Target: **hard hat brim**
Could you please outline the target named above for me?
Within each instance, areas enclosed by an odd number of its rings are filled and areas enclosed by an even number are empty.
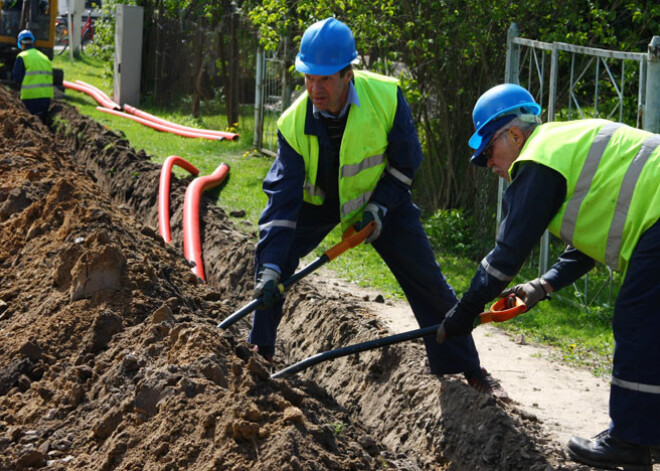
[[[527,110],[529,112],[538,116],[541,112],[541,106],[535,103],[531,102],[529,103],[517,104],[513,106],[500,110],[496,115],[492,116],[478,128],[469,140],[469,146],[474,149],[479,149],[481,145],[483,131],[490,123],[514,110],[523,109]]]

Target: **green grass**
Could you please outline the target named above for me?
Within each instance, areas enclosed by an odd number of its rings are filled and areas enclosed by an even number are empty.
[[[272,162],[272,158],[262,156],[252,148],[254,119],[253,108],[245,106],[241,110],[237,131],[241,137],[236,141],[212,141],[186,138],[156,131],[129,120],[104,113],[96,110],[97,103],[90,96],[67,89],[67,101],[89,116],[111,129],[123,133],[135,149],[143,149],[156,162],[161,163],[168,155],[179,155],[198,167],[202,174],[211,174],[222,161],[231,165],[230,177],[220,191],[218,203],[229,213],[235,210],[245,210],[246,217],[233,217],[238,227],[254,235],[258,217],[267,200],[261,189],[261,183]],[[500,326],[513,333],[524,333],[528,340],[556,346],[563,361],[589,368],[598,375],[609,374],[613,342],[610,324],[611,310],[601,300],[587,312],[571,301],[556,297],[550,302],[542,302],[530,312]],[[387,297],[404,299],[402,291],[391,273],[372,247],[361,245],[346,252],[328,265],[339,277],[377,290]],[[140,109],[155,115],[181,124],[208,129],[226,129],[226,120],[220,102],[206,102],[201,105],[201,118],[195,119],[190,115],[191,103],[181,100],[167,108],[154,108],[147,99]],[[68,60],[68,56],[56,56],[54,66],[65,70],[65,80],[72,81],[79,79],[98,87],[110,95],[112,91],[112,79],[109,67],[95,57],[83,56],[72,64]],[[437,259],[446,277],[459,295],[467,289],[477,266],[477,262],[438,249]],[[304,262],[311,260],[340,241],[341,233],[337,227]],[[526,266],[514,282],[521,282],[536,277],[536,267]],[[463,230],[454,213],[443,233]],[[601,283],[605,276],[602,269],[594,274],[595,283]],[[575,298],[570,289],[565,289],[562,298]],[[186,171],[175,168],[175,174],[186,177]],[[437,223],[430,217],[431,224]]]
[[[181,137],[174,134],[159,132],[134,121],[105,113],[96,109],[98,105],[94,99],[87,94],[67,89],[65,101],[105,126],[124,135],[136,150],[144,150],[154,162],[161,163],[170,155],[178,155],[196,166],[202,175],[209,175],[223,162],[231,165],[230,175],[220,194],[219,203],[229,210],[244,210],[248,221],[255,224],[267,198],[260,190],[262,181],[272,161],[253,150],[254,111],[252,107],[241,107],[238,128],[231,130],[239,134],[239,139],[217,141]],[[190,113],[193,104],[182,100],[171,108],[158,108],[147,105],[139,105],[140,109],[164,119],[188,126],[216,130],[227,130],[226,119],[219,102],[203,102],[201,108],[201,116],[196,120]],[[64,69],[64,79],[71,82],[80,80],[93,85],[112,96],[112,79],[109,68],[102,61],[91,56],[82,56],[71,65],[67,56],[55,56],[53,66]],[[185,170],[174,166],[173,172],[180,177],[188,176]]]

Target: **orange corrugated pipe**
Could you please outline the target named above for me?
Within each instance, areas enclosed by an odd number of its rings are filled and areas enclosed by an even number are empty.
[[[226,139],[231,140],[238,138],[238,134],[223,131],[199,129],[182,125],[160,118],[138,109],[130,105],[126,104],[124,106],[124,110],[128,113],[136,116],[159,124],[189,132],[195,132],[220,136]]]
[[[220,185],[226,177],[230,169],[229,165],[225,163],[221,163],[215,171],[209,176],[198,177],[193,180],[187,188],[184,199],[183,216],[183,228],[184,256],[189,263],[193,266],[192,271],[200,278],[206,282],[204,271],[201,246],[201,238],[199,218],[199,209],[202,192]]]
[[[199,170],[193,165],[179,156],[174,155],[168,157],[164,162],[161,169],[158,199],[158,209],[159,231],[165,242],[170,244],[171,240],[169,205],[171,169],[175,165],[185,169],[190,173],[195,176],[199,175]]]
[[[201,133],[197,133],[181,130],[160,124],[135,116],[122,112],[98,106],[96,109],[100,111],[136,121],[144,125],[163,132],[169,132],[183,137],[196,138],[203,138],[216,141],[224,139],[220,136]]]
[[[75,90],[92,96],[98,104],[105,108],[112,109],[119,108],[119,106],[110,100],[106,99],[106,97],[100,92],[88,86],[76,83],[71,82],[64,80],[62,85],[66,88]]]
[[[121,109],[121,106],[115,102],[104,92],[96,87],[81,80],[75,80],[76,83],[85,87],[89,88],[98,93],[103,97],[105,102],[107,103],[106,107],[119,110]]]

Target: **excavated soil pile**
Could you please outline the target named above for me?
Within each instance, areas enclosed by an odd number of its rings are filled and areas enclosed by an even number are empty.
[[[204,261],[208,284],[200,283],[183,260],[181,226],[183,197],[188,180],[173,179],[171,195],[173,244],[165,244],[157,233],[157,191],[160,169],[142,152],[136,152],[125,139],[60,102],[53,105],[51,129],[29,115],[16,97],[0,87],[0,469],[112,470],[116,469],[179,470],[511,470],[582,469],[568,461],[558,446],[544,437],[537,419],[471,390],[457,378],[441,381],[426,373],[422,343],[411,342],[322,364],[288,380],[270,380],[268,366],[245,343],[247,319],[223,332],[215,325],[250,298],[254,240],[234,228],[222,209],[204,199],[202,206]],[[358,301],[334,294],[331,285],[312,279],[301,282],[288,296],[278,349],[277,368],[321,351],[388,334],[375,314],[358,307]]]

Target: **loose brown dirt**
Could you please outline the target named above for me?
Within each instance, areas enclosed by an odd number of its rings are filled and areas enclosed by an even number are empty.
[[[426,373],[425,356],[419,340],[324,363],[287,380],[270,380],[268,365],[246,345],[247,319],[222,332],[216,324],[251,298],[254,239],[235,228],[222,209],[205,199],[202,206],[204,262],[208,284],[199,282],[183,259],[181,226],[183,197],[188,180],[173,179],[171,197],[173,243],[165,244],[157,232],[157,197],[160,168],[143,152],[134,150],[123,137],[82,115],[65,103],[57,102],[52,106],[53,124],[50,128],[29,115],[14,94],[0,88],[0,469],[123,470],[586,470],[567,459],[559,443],[549,437],[536,416],[473,391],[459,377],[440,380]],[[276,369],[318,352],[391,334],[384,322],[358,298],[321,287],[317,276],[301,282],[288,294]]]

